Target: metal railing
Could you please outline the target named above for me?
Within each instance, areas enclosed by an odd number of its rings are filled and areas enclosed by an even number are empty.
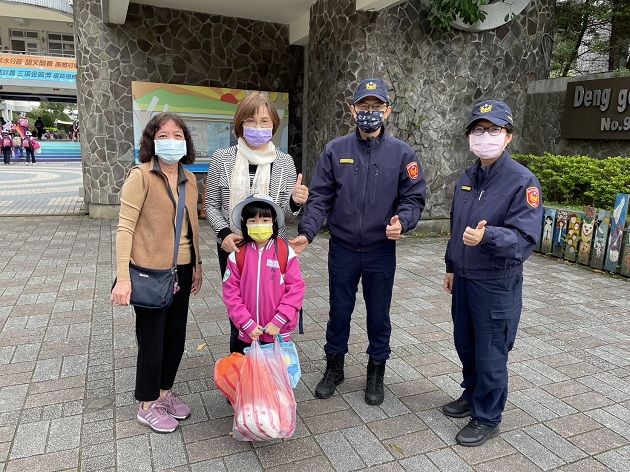
[[[71,16],[73,12],[72,0],[4,0],[5,2],[12,3],[41,7],[62,12]]]

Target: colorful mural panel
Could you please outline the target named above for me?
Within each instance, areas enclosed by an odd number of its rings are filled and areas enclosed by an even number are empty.
[[[577,258],[577,262],[581,264],[588,265],[592,244],[597,211],[597,208],[588,206],[585,210],[584,217],[582,224],[580,236],[579,249]]]
[[[140,82],[132,82],[134,133],[135,154],[137,158],[142,131],[148,122],[154,115],[166,111],[180,115],[191,131],[196,151],[196,164],[186,167],[195,172],[206,172],[210,157],[215,150],[237,144],[233,132],[233,118],[237,107],[241,100],[255,91],[234,89]],[[280,117],[280,124],[272,140],[276,147],[284,152],[288,152],[288,116],[289,94],[280,92],[260,92],[269,96]]]
[[[616,199],[612,215],[610,231],[610,235],[608,243],[608,249],[606,253],[606,261],[604,267],[607,271],[613,272],[617,272],[623,239],[623,233],[628,207],[628,202],[630,195],[618,193]]]

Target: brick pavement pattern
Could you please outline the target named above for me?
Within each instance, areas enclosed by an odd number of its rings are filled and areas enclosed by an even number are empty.
[[[0,217],[9,216],[62,215],[81,215],[86,213],[83,197],[79,193],[79,189],[83,184],[83,175],[81,163],[40,163],[28,165],[21,161],[0,169]]]
[[[510,358],[510,391],[501,436],[475,449],[455,445],[454,436],[467,420],[446,418],[437,407],[460,395],[460,365],[453,346],[449,296],[442,289],[445,238],[405,239],[398,244],[398,263],[392,308],[392,357],[386,368],[386,396],[382,406],[367,406],[363,400],[366,366],[365,306],[359,297],[353,320],[345,383],[329,400],[317,400],[312,393],[325,367],[323,348],[328,311],[327,239],[320,235],[300,258],[308,289],[305,304],[305,335],[295,334],[304,373],[296,391],[298,422],[294,438],[251,445],[228,438],[233,412],[212,382],[214,361],[228,353],[229,325],[222,301],[215,242],[207,225],[201,230],[205,274],[202,293],[191,301],[186,348],[174,390],[191,406],[193,413],[174,434],[157,435],[135,421],[137,403],[133,397],[136,351],[132,308],[111,306],[109,294],[115,268],[114,239],[117,221],[92,220],[81,216],[51,216],[34,218],[1,218],[0,230],[0,471],[80,471],[170,470],[175,471],[344,471],[359,470],[392,471],[630,471],[630,293],[627,279],[616,278],[536,255],[526,264],[523,314],[517,341]]]

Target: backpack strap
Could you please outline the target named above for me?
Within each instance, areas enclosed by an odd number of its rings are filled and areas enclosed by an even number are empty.
[[[276,241],[276,252],[277,258],[279,265],[281,274],[285,276],[286,272],[288,261],[288,246],[287,242],[283,239],[277,238]]]
[[[243,273],[244,265],[247,248],[249,244],[245,243],[239,248],[239,252],[237,252],[235,256],[237,266],[238,268],[242,279]]]

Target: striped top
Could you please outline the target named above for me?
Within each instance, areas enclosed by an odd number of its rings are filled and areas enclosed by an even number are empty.
[[[229,215],[230,181],[235,162],[237,147],[232,146],[228,148],[219,149],[212,154],[206,181],[206,198],[204,202],[204,208],[207,220],[214,230],[218,240],[221,240],[231,233],[229,222]],[[291,156],[276,149],[277,156],[271,167],[270,188],[269,196],[284,210],[285,221],[289,221],[299,214],[301,207],[292,201],[291,196],[297,178],[295,165]],[[287,239],[286,227],[281,227],[279,231],[279,237]],[[253,178],[251,165],[250,167],[250,183]]]

